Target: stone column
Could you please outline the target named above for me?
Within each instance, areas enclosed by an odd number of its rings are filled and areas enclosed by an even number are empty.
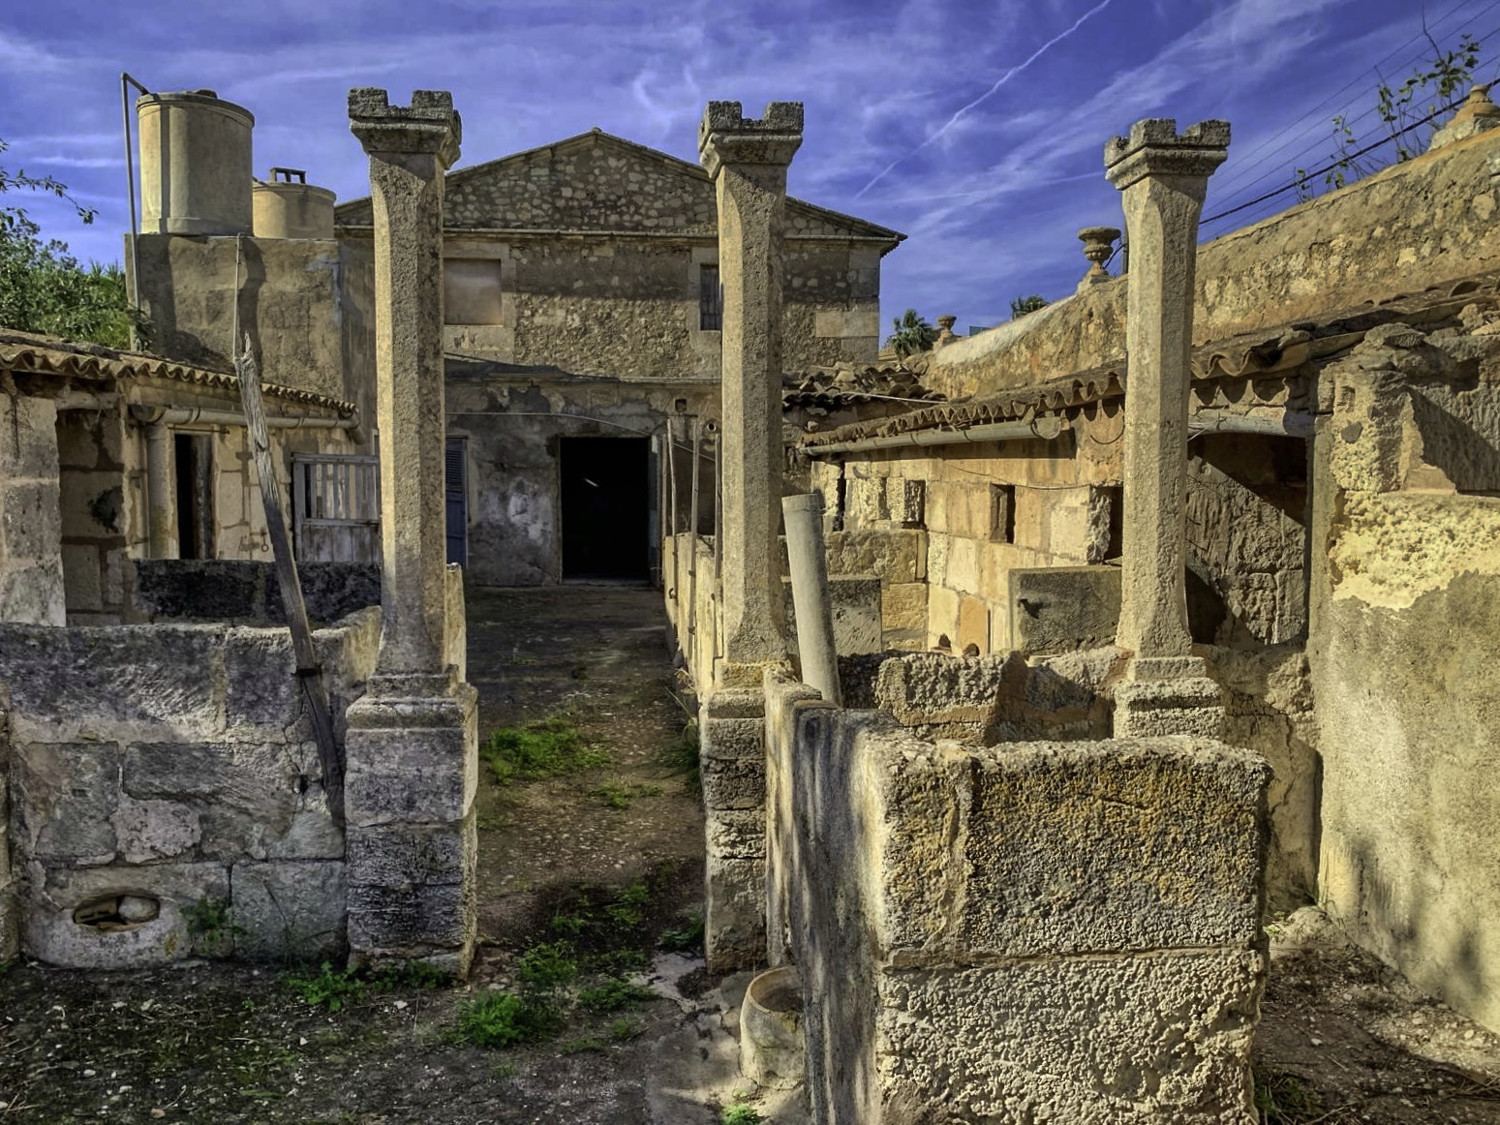
[[[720,276],[723,284],[721,485],[723,492],[723,560],[724,666],[714,677],[725,686],[758,687],[763,665],[785,659],[786,637],[778,539],[782,474],[782,253],[787,169],[802,140],[803,108],[800,102],[772,102],[759,120],[743,118],[740,102],[709,102],[699,130],[699,156],[717,188]]]
[[[1198,222],[1209,174],[1228,157],[1229,125],[1220,121],[1204,121],[1178,134],[1172,120],[1148,119],[1135,123],[1128,138],[1115,137],[1104,149],[1108,179],[1122,192],[1131,249],[1127,332],[1128,372],[1125,414],[1122,601],[1117,644],[1135,654],[1124,698],[1117,696],[1116,733],[1121,735],[1219,732],[1218,688],[1205,678],[1203,662],[1192,657],[1185,588],[1185,506],[1191,346]]]
[[[771,103],[760,120],[746,119],[738,102],[709,102],[699,131],[699,154],[717,189],[720,273],[723,290],[721,394],[723,423],[717,465],[716,558],[722,559],[720,588],[725,640],[700,712],[701,750],[707,841],[705,952],[711,972],[724,972],[759,964],[766,956],[766,870],[764,670],[786,660],[787,644],[779,542],[783,454],[781,432],[783,233],[787,167],[801,142],[804,109],[800,103]],[[712,631],[700,624],[698,638],[712,644]]]
[[[348,709],[346,798],[350,957],[357,964],[393,959],[421,959],[465,973],[474,941],[474,794],[477,783],[477,695],[450,658],[449,631],[461,625],[462,601],[448,598],[444,498],[445,435],[441,242],[444,174],[459,153],[460,123],[448,92],[415,91],[410,107],[391,106],[383,89],[355,89],[349,95],[350,127],[369,157],[374,220],[377,406],[381,459],[383,629],[379,656],[365,696]]]

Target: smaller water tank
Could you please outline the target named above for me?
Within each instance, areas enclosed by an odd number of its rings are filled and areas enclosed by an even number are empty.
[[[252,133],[254,118],[246,109],[218,98],[212,89],[145,94],[137,100],[143,232],[206,235],[231,235],[252,232]]]
[[[255,237],[261,238],[312,239],[330,239],[334,237],[335,192],[306,183],[306,173],[299,169],[271,167],[269,181],[256,181],[253,186],[253,224]]]

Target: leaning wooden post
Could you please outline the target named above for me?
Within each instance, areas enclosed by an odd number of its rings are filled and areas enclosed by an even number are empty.
[[[271,449],[258,370],[247,333],[244,352],[235,359],[250,444],[253,453],[282,600],[292,638],[297,674],[308,704],[329,811],[337,824],[344,822],[343,769],[331,719],[329,698],[300,586],[296,560],[293,554],[275,461]]]

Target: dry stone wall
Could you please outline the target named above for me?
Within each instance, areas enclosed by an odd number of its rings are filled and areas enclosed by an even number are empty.
[[[3,760],[10,791],[9,841],[25,951],[47,963],[79,967],[128,967],[174,960],[194,954],[274,959],[332,957],[344,950],[344,834],[325,806],[315,745],[296,676],[289,636],[284,630],[216,625],[158,625],[58,629],[5,625],[0,636],[0,678],[7,704]],[[338,717],[362,691],[378,645],[379,612],[367,610],[317,634]]]

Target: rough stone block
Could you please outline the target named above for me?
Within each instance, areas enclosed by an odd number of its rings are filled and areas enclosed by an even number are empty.
[[[968,869],[960,938],[965,950],[1013,957],[1215,946],[1252,946],[1258,941],[1267,764],[1257,755],[1212,741],[1173,740],[1018,744],[975,752],[972,805],[962,846]]]
[[[194,934],[182,909],[207,903],[229,903],[230,885],[228,870],[218,863],[163,864],[44,870],[34,862],[27,867],[32,887],[24,911],[23,948],[27,955],[60,967],[95,969],[135,968],[182,959],[194,953]],[[76,909],[99,899],[127,895],[155,901],[160,909],[155,918],[126,927],[107,930],[73,921]],[[228,933],[214,951],[227,954],[233,946]]]
[[[61,538],[57,481],[27,481],[0,481],[0,546],[9,558],[46,559],[59,555]]]
[[[1009,584],[1011,646],[1025,653],[1053,653],[1113,644],[1120,613],[1120,568],[1105,566],[1011,569]]]
[[[202,827],[198,813],[188,805],[169,801],[137,801],[122,793],[111,820],[117,839],[119,856],[124,862],[134,864],[190,856],[202,838]]]
[[[315,621],[328,622],[338,621],[361,609],[380,605],[380,570],[376,564],[341,562],[310,562],[299,565],[299,579],[308,613]],[[285,624],[285,611],[279,584],[272,573],[267,578],[265,585],[266,620],[272,624]]]
[[[345,807],[348,824],[359,827],[400,822],[435,824],[462,822],[471,808],[478,781],[476,696],[473,689],[464,684],[453,696],[430,699],[371,699],[369,695],[349,708],[346,741]]]
[[[981,599],[965,595],[960,599],[957,635],[954,639],[955,649],[959,652],[968,652],[972,644],[982,655],[988,651],[990,635],[990,613],[988,605]]]
[[[134,605],[152,618],[226,620],[252,618],[256,613],[260,591],[269,571],[265,564],[226,560],[137,559],[135,563]]]
[[[724,858],[763,858],[767,848],[766,831],[766,815],[764,809],[718,809],[706,817],[706,839],[709,854]]]
[[[765,699],[763,691],[758,687],[753,689],[716,690],[702,701],[702,716],[708,718],[762,718],[765,713]]]
[[[765,720],[761,718],[727,718],[707,717],[702,720],[700,744],[701,756],[706,759],[759,759],[764,757]]]
[[[926,632],[928,587],[925,582],[885,584],[882,589],[881,611],[883,628],[886,633],[903,632],[922,634]]]
[[[0,403],[0,478],[39,478],[56,477],[58,473],[57,418],[54,400],[42,397],[7,395]]]
[[[16,735],[26,739],[66,741],[85,729],[94,737],[110,737],[117,729],[139,738],[141,726],[200,731],[207,735],[222,727],[222,629],[205,626],[134,626],[57,630],[30,626],[0,625],[0,681],[9,685]],[[64,736],[51,740],[44,731]]]
[[[1013,653],[963,659],[939,653],[923,653],[891,658],[880,665],[874,693],[879,707],[889,711],[904,725],[989,721],[999,709],[1003,697],[1022,695],[1029,672],[1024,659]]]
[[[948,638],[950,646],[958,632],[959,606],[960,595],[945,586],[934,584],[928,588],[927,647],[937,647],[943,635]]]
[[[346,895],[344,863],[334,861],[236,863],[231,872],[232,918],[238,929],[234,934],[235,954],[252,959],[281,961],[341,958],[346,950]]]
[[[22,743],[14,755],[10,778],[13,793],[15,838],[21,856],[86,863],[106,863],[113,857],[117,846],[116,830],[110,819],[120,801],[120,748],[116,742]]]
[[[370,957],[420,955],[433,948],[454,950],[472,943],[475,929],[474,889],[472,883],[467,886],[456,884],[388,887],[350,884],[347,889],[349,944],[357,955]]]
[[[100,552],[96,546],[64,544],[61,549],[66,601],[69,612],[101,610],[104,603],[101,581]]]
[[[0,622],[28,625],[61,626],[66,625],[65,583],[60,556],[41,560],[13,560],[0,556]]]
[[[348,845],[349,882],[353,885],[390,887],[459,884],[474,877],[477,858],[477,839],[472,814],[462,825],[388,825],[358,829],[350,834]]]
[[[970,968],[890,972],[879,975],[879,1038],[883,1045],[877,1079],[880,1108],[872,1107],[865,1120],[1044,1121],[1083,1125],[1219,1125],[1256,1121],[1248,1079],[1251,1047],[1265,971],[1262,953],[1247,950],[1179,953],[1155,957],[1057,959]]]
[[[759,809],[764,807],[766,770],[764,758],[754,759],[747,758],[727,759],[704,757],[701,762],[702,782],[705,807],[710,810],[731,809]]]
[[[764,859],[720,858],[709,855],[707,870],[707,901],[705,919],[705,951],[709,971],[713,973],[730,972],[762,964],[766,949],[765,916],[766,874]]]
[[[1222,732],[1225,718],[1221,689],[1215,681],[1203,676],[1163,681],[1125,681],[1115,687],[1114,733],[1117,738],[1150,738],[1171,735],[1188,735],[1204,738],[1218,738]]]
[[[269,725],[284,729],[297,721],[302,711],[303,700],[289,633],[283,630],[235,628],[227,632],[224,654],[226,678],[226,723],[232,727],[239,724]]]

